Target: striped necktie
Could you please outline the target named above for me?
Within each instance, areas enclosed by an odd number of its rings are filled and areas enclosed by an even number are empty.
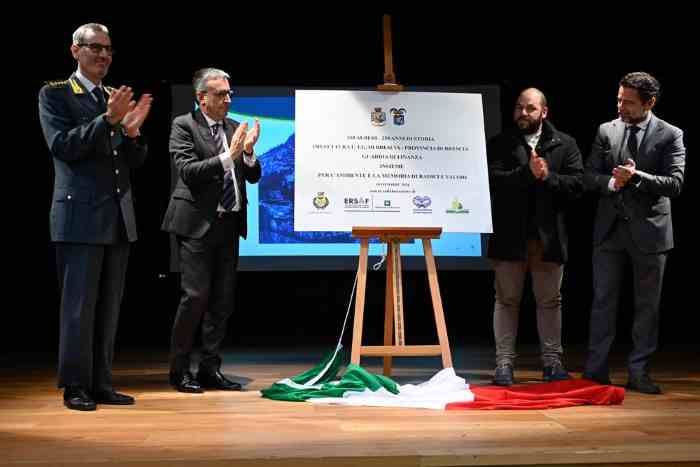
[[[220,202],[221,205],[225,211],[231,211],[236,202],[236,197],[231,170],[225,171],[222,195]],[[214,138],[217,151],[217,155],[225,152],[222,136],[218,133],[222,124],[216,123],[212,127],[212,133]]]

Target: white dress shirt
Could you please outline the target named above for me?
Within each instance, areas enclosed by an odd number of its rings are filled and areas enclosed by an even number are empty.
[[[637,148],[639,149],[644,138],[649,125],[650,119],[651,121],[652,112],[648,112],[645,120],[639,123],[635,124],[626,124],[625,131],[622,143],[621,150],[627,152],[627,142],[629,138],[630,132],[630,128],[633,126],[637,126],[639,129],[637,133]],[[610,191],[614,192],[619,190],[615,188],[615,178],[611,177],[608,184],[608,187]],[[640,182],[635,183],[635,186],[639,186]]]
[[[230,155],[230,147],[227,140],[223,125],[223,122],[211,119],[206,113],[202,112],[202,114],[207,122],[209,128],[213,136],[213,127],[216,123],[220,125],[220,130],[217,135],[221,140],[224,149],[224,152],[218,155],[224,169],[225,170],[230,170],[233,182],[236,202],[230,211],[241,211],[241,198],[238,183],[235,172],[235,166],[233,160]],[[252,167],[255,163],[255,154],[248,156],[244,153],[243,156],[243,162],[247,165]],[[218,211],[224,211],[223,207],[219,204]]]

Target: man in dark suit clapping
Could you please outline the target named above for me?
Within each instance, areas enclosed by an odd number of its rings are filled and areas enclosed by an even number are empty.
[[[600,125],[586,167],[586,185],[600,195],[594,229],[593,275],[594,293],[591,314],[589,348],[584,377],[603,383],[609,383],[608,355],[615,336],[616,321],[625,266],[630,263],[633,271],[634,299],[633,347],[628,360],[628,389],[650,394],[658,394],[662,391],[649,377],[649,360],[657,348],[658,338],[659,304],[666,258],[673,245],[673,237],[670,198],[680,194],[684,180],[685,152],[682,131],[651,113],[660,95],[660,83],[648,73],[636,72],[625,75],[620,82],[617,97],[618,119]]]
[[[226,117],[231,101],[231,93],[228,74],[218,69],[206,68],[195,72],[193,83],[199,109],[177,117],[173,121],[170,140],[170,152],[179,173],[162,226],[163,230],[176,234],[179,255],[181,278],[181,298],[172,328],[170,360],[170,383],[177,391],[194,393],[203,392],[204,388],[228,390],[241,390],[241,384],[230,380],[220,372],[221,362],[219,350],[225,335],[227,321],[233,310],[237,268],[239,256],[239,238],[247,236],[247,207],[246,182],[257,183],[261,176],[261,166],[253,151],[260,133],[259,121],[249,131],[247,123],[240,124]],[[202,354],[196,378],[190,371],[194,339],[200,328],[202,339]]]

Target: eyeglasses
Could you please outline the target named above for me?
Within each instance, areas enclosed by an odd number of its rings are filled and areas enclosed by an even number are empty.
[[[110,45],[104,45],[97,43],[82,43],[77,46],[89,48],[91,52],[97,55],[101,54],[103,50],[109,55],[112,56],[114,53],[114,48]]]
[[[234,91],[232,90],[224,90],[220,91],[210,91],[214,96],[218,98],[223,99],[227,96],[232,99],[234,95]]]

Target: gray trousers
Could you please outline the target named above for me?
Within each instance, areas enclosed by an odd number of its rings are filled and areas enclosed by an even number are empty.
[[[608,356],[616,334],[616,325],[625,269],[629,263],[632,267],[634,303],[634,314],[632,330],[633,347],[628,359],[628,370],[631,376],[639,376],[648,372],[649,362],[658,345],[659,315],[659,306],[667,252],[655,254],[644,254],[635,245],[626,223],[618,221],[608,238],[593,249],[593,282],[594,290],[590,324],[589,350],[585,367],[585,374],[604,379],[609,376]]]
[[[536,303],[536,315],[543,365],[548,366],[561,361],[563,350],[561,342],[561,332],[562,322],[560,289],[563,275],[563,264],[542,261],[543,246],[540,240],[528,240],[527,261],[512,261],[492,260],[492,265],[495,272],[495,292],[494,331],[496,346],[496,361],[498,365],[512,362],[517,356],[515,351],[518,327],[518,321],[526,274],[530,270],[533,291]]]

